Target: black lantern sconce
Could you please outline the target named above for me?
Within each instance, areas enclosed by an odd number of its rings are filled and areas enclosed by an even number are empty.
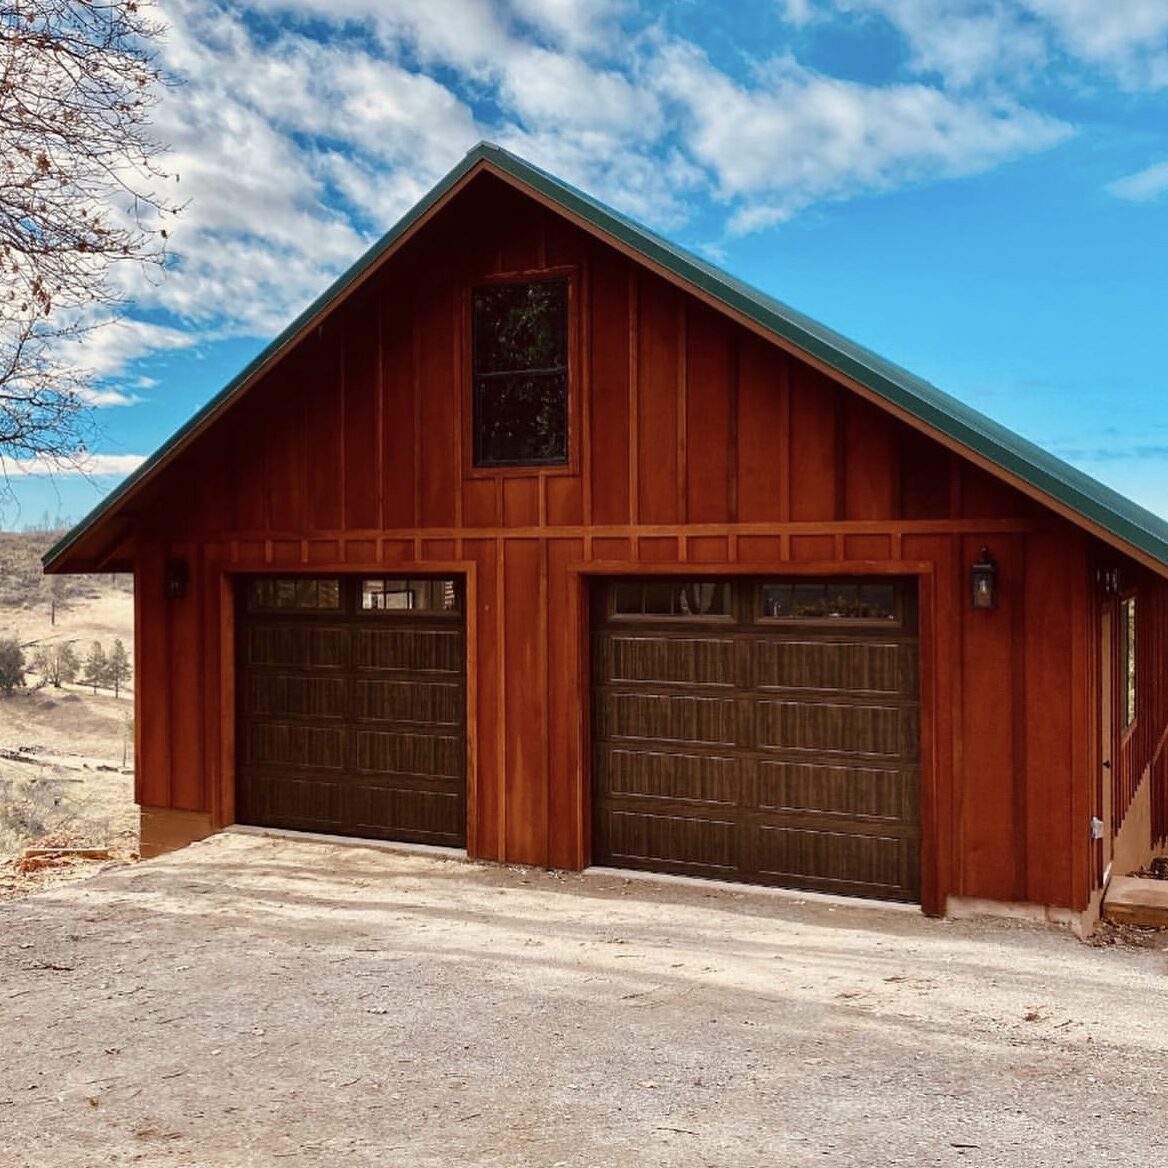
[[[1097,584],[1100,595],[1107,598],[1117,597],[1120,593],[1119,568],[1098,568],[1096,575]]]
[[[998,601],[997,586],[997,564],[990,555],[987,547],[982,546],[978,558],[972,565],[970,574],[972,607],[976,610],[989,610],[996,609]]]
[[[171,600],[183,599],[187,593],[189,574],[187,562],[180,558],[171,558],[166,561],[164,577],[164,594],[166,599]]]

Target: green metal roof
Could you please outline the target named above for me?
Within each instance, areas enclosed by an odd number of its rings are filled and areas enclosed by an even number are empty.
[[[367,272],[480,164],[486,163],[686,283],[785,340],[1023,482],[1160,565],[1168,569],[1168,522],[904,369],[726,273],[517,156],[493,144],[481,142],[406,215],[142,465],[44,556],[45,567],[52,567],[87,532],[115,509],[192,435]]]

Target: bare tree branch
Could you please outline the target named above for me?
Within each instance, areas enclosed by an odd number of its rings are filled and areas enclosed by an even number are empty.
[[[150,136],[149,119],[162,79],[152,50],[163,29],[149,14],[150,5],[129,0],[0,0],[0,458],[45,455],[66,460],[83,446],[91,419],[88,377],[67,351],[86,331],[116,316],[122,302],[115,271],[120,267],[161,267],[165,258],[166,218],[177,209],[162,192],[170,178],[158,165],[163,148]]]

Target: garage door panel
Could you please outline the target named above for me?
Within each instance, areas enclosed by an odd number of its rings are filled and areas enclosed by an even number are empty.
[[[410,680],[406,681],[371,681],[362,679],[356,682],[354,692],[356,697],[353,713],[357,719],[442,726],[461,726],[463,719],[463,691],[459,683]]]
[[[905,758],[911,753],[916,721],[913,710],[904,707],[816,701],[762,701],[756,705],[757,746],[762,750],[804,752],[825,755],[851,754],[874,758],[893,759]]]
[[[730,638],[655,637],[632,634],[624,634],[598,639],[595,666],[598,676],[608,682],[622,684],[649,683],[656,685],[734,687],[736,642]]]
[[[329,770],[341,770],[345,767],[347,738],[343,729],[332,727],[318,727],[293,723],[265,722],[252,722],[244,727],[242,738],[243,751],[242,760],[247,766],[270,767],[307,767]]]
[[[751,645],[754,661],[756,687],[765,690],[802,690],[881,695],[896,695],[910,688],[915,667],[916,644],[851,641],[809,641],[783,637],[756,641]]]
[[[609,781],[608,789],[612,797],[697,803],[709,805],[732,805],[737,801],[739,760],[734,757],[676,752],[637,750],[608,747],[603,765]]]
[[[387,732],[359,731],[356,735],[356,753],[355,768],[359,771],[398,775],[409,775],[460,780],[462,776],[462,743],[459,737]]]
[[[680,743],[699,743],[733,745],[736,740],[735,700],[731,698],[689,696],[685,695],[608,692],[601,697],[599,705],[599,727],[601,737],[616,739],[625,738],[663,740]]]
[[[415,788],[404,789],[385,785],[371,785],[359,782],[352,789],[352,824],[361,834],[376,838],[408,839],[412,841],[448,845],[457,843],[459,833],[450,827],[464,811],[460,794],[443,790],[426,791]]]
[[[638,866],[723,877],[733,873],[739,868],[738,852],[740,836],[734,821],[661,814],[651,814],[614,810],[606,814],[600,827],[605,840],[605,852],[610,861],[627,866]]]
[[[919,781],[915,770],[895,770],[842,765],[763,760],[758,763],[758,807],[768,811],[809,813],[853,819],[915,823],[917,819],[917,790]]]
[[[342,804],[343,792],[337,783],[310,776],[300,776],[284,771],[277,775],[255,775],[241,793],[242,801],[239,811],[242,821],[263,826],[290,827],[300,830],[333,832],[343,824]]]
[[[245,662],[251,666],[279,666],[342,670],[348,666],[348,630],[338,627],[291,627],[261,624],[248,626],[245,633]]]
[[[415,673],[442,673],[461,676],[463,670],[463,638],[461,630],[442,630],[403,628],[373,628],[366,626],[354,631],[354,666],[361,670],[378,670]],[[368,620],[387,619],[369,616]]]
[[[871,834],[768,825],[759,828],[757,845],[761,873],[765,876],[822,890],[852,894],[861,888],[866,896],[879,895],[889,899],[900,899],[906,891],[905,842],[901,836],[892,834]]]
[[[248,715],[330,719],[343,718],[347,712],[346,704],[347,689],[343,679],[281,672],[253,672],[244,689],[244,713]]]

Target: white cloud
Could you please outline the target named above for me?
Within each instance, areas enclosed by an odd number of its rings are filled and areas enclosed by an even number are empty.
[[[139,403],[142,399],[134,394],[110,388],[100,388],[87,386],[81,388],[78,392],[78,397],[88,405],[97,408],[103,408],[123,406],[131,406]]]
[[[661,119],[656,97],[613,70],[595,70],[583,61],[532,46],[510,56],[500,84],[501,97],[525,125],[538,127],[544,125],[585,127],[597,131],[625,132],[641,140],[651,140],[660,133]]]
[[[145,350],[154,351],[176,350],[190,347],[195,340],[187,331],[128,317],[114,320],[89,332],[83,332],[73,346],[64,353],[67,365],[86,371],[98,380],[116,374],[133,357]],[[144,388],[140,379],[136,378],[133,388]]]
[[[824,76],[787,58],[763,63],[748,82],[733,78],[694,45],[647,26],[633,0],[249,0],[161,0],[161,13],[169,27],[162,63],[179,81],[163,95],[155,120],[187,206],[171,230],[172,269],[162,282],[137,277],[124,289],[136,306],[172,314],[186,343],[232,335],[271,336],[321,292],[480,138],[488,136],[612,205],[663,230],[675,230],[708,203],[735,232],[760,230],[815,202],[977,171],[1061,140],[1069,128],[1000,97],[955,97],[932,85],[868,86]],[[998,0],[819,0],[786,0],[788,18],[807,21],[834,7],[885,15],[904,31],[918,65],[959,84],[1014,44],[1021,58],[1034,50]],[[180,344],[169,333],[143,329],[101,342],[102,373],[108,376],[137,355]],[[131,390],[111,383],[101,392],[128,399]]]
[[[684,111],[692,153],[715,173],[723,199],[740,201],[730,226],[747,232],[784,219],[818,199],[843,197],[866,190],[883,190],[925,178],[972,174],[1026,153],[1050,147],[1072,133],[1070,127],[1001,99],[994,102],[955,99],[927,85],[866,86],[817,74],[787,57],[770,63],[754,86],[742,86],[714,68],[703,54],[691,45],[675,42],[663,48],[656,66],[658,86]]]
[[[511,8],[518,18],[529,23],[549,37],[560,47],[577,50],[609,46],[621,35],[615,19],[629,7],[620,0],[511,0]]]
[[[1118,179],[1108,185],[1106,189],[1112,194],[1123,199],[1138,202],[1150,202],[1158,199],[1168,191],[1168,162],[1160,162],[1138,172]]]
[[[147,459],[141,455],[80,452],[72,458],[54,459],[47,456],[32,458],[0,459],[0,472],[8,477],[109,476],[123,477],[138,469]]]
[[[1131,89],[1156,89],[1168,86],[1168,4],[1159,0],[1019,0],[1025,10],[1048,21],[1059,41],[1066,51],[1113,74],[1120,83]]]
[[[1057,59],[1060,51],[1073,61],[1102,71],[1129,89],[1157,89],[1168,85],[1168,4],[1161,0],[892,0],[807,0],[780,0],[787,21],[798,27],[844,12],[885,18],[904,38],[910,50],[909,67],[919,74],[937,73],[947,86],[967,87],[982,83],[1022,83],[1037,77],[1040,71],[1064,67],[1068,62]]]
[[[497,136],[498,144],[639,220],[665,228],[683,225],[690,215],[686,197],[704,191],[709,184],[705,173],[678,149],[666,148],[658,158],[647,150],[625,150],[619,137],[589,130],[529,132],[512,127]]]
[[[1044,63],[1047,53],[1045,36],[1016,4],[999,0],[889,0],[835,0],[839,10],[884,17],[902,34],[910,50],[909,67],[919,74],[938,74],[949,87],[966,88],[989,77],[1015,77],[1032,73]]]

